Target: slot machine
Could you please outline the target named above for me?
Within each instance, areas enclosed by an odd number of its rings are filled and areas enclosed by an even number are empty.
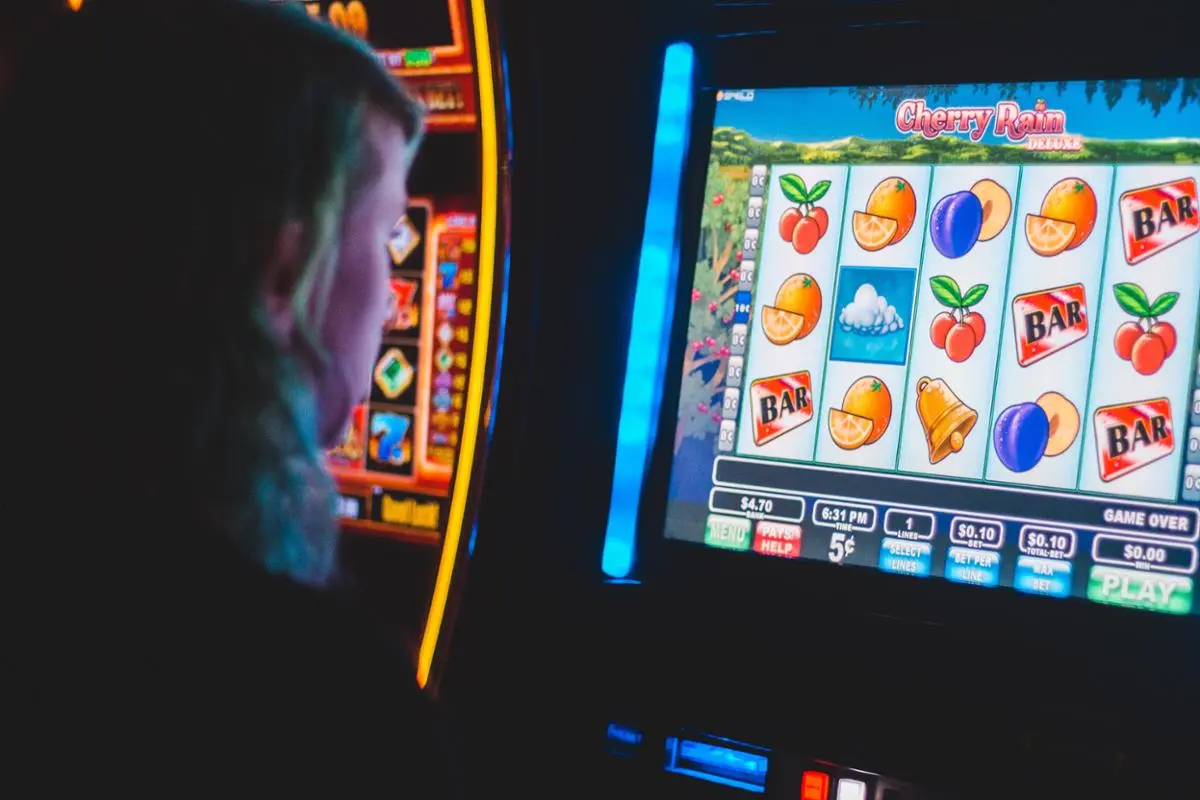
[[[512,577],[474,609],[479,629],[510,621],[490,652],[515,654],[520,663],[492,684],[548,708],[522,727],[508,719],[509,757],[538,738],[541,760],[616,795],[871,800],[944,797],[1163,797],[1195,794],[1188,754],[1199,710],[1200,606],[1195,600],[1200,532],[1200,215],[1200,83],[1188,55],[1196,11],[1177,2],[1117,21],[1073,4],[765,3],[665,5],[621,50],[637,69],[611,65],[614,88],[639,70],[658,111],[656,119],[628,94],[605,98],[648,142],[642,157],[622,132],[591,167],[623,187],[540,212],[546,231],[611,214],[613,197],[638,185],[637,258],[612,258],[611,293],[565,343],[541,335],[527,370],[531,386],[551,386],[571,348],[590,354],[591,369],[571,371],[568,392],[533,398],[528,416],[557,434],[523,449],[524,484],[490,482],[477,559]],[[523,512],[526,537],[489,547],[488,531]],[[605,43],[605,27],[572,45],[584,61]],[[546,327],[561,327],[569,312],[543,306]],[[515,204],[535,190],[516,184]],[[577,149],[601,137],[580,132]]]
[[[352,0],[348,2],[305,2],[307,12],[367,41],[384,64],[423,102],[427,112],[425,134],[409,179],[410,205],[385,244],[390,259],[394,311],[373,372],[370,393],[355,410],[342,441],[327,457],[340,489],[344,564],[371,606],[419,643],[418,680],[425,686],[437,674],[439,645],[447,637],[472,531],[498,357],[501,302],[505,288],[504,186],[507,152],[501,70],[492,48],[491,18],[482,0],[429,0],[419,3]]]

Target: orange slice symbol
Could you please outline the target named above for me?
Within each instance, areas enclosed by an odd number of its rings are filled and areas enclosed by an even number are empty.
[[[1037,254],[1046,257],[1054,256],[1064,251],[1071,245],[1076,233],[1076,225],[1073,223],[1041,216],[1029,214],[1026,221],[1026,236],[1030,246]]]
[[[765,306],[762,311],[762,325],[765,336],[774,345],[785,345],[798,338],[804,327],[805,317],[801,315],[772,306]]]
[[[838,447],[845,450],[856,450],[868,441],[875,423],[868,418],[851,414],[838,409],[831,409],[829,415],[829,425],[831,438]]]
[[[888,245],[896,235],[899,225],[898,221],[894,219],[861,212],[853,212],[853,231],[854,237],[860,247],[869,252],[877,251]]]

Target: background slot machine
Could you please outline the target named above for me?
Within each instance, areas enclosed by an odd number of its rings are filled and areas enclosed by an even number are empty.
[[[591,190],[537,212],[548,238],[539,326],[531,354],[527,422],[501,418],[496,441],[521,441],[522,489],[499,468],[490,482],[477,559],[507,581],[473,589],[473,641],[492,672],[504,652],[520,664],[497,675],[471,676],[486,697],[517,696],[502,724],[509,757],[538,736],[540,762],[561,764],[562,778],[637,796],[843,799],[1194,796],[1189,754],[1200,709],[1200,604],[1195,600],[1200,532],[1200,215],[1200,81],[1190,57],[1196,9],[1174,2],[1118,27],[1075,4],[805,3],[650,4],[626,24],[620,63],[606,62],[607,94],[586,79],[574,96],[580,106],[618,107],[621,122],[553,144],[588,116],[565,99],[539,121],[549,164],[586,150]],[[549,269],[579,231],[570,220],[604,220],[612,239],[592,238],[579,273],[600,273],[586,302]],[[589,19],[589,37],[570,40],[576,59],[591,60],[615,31]],[[515,184],[515,203],[546,194],[560,173],[548,171],[541,185]],[[521,537],[491,542],[487,532],[521,518]]]
[[[503,190],[507,153],[501,73],[491,45],[490,18],[481,0],[427,0],[421,3],[355,0],[303,3],[309,13],[366,40],[386,65],[427,107],[426,134],[409,179],[410,205],[385,244],[392,266],[393,314],[375,365],[370,392],[356,409],[340,445],[328,453],[330,468],[341,489],[344,564],[373,607],[420,642],[419,678],[424,685],[436,665],[437,642],[446,634],[473,524],[498,350],[499,311],[505,283]]]

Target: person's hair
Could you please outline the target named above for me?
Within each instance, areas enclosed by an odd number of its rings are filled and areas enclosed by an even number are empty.
[[[266,273],[286,224],[299,223],[303,232],[304,265],[288,286],[300,337],[322,359],[315,337],[332,274],[339,229],[349,199],[379,163],[363,136],[366,110],[379,111],[402,126],[412,152],[421,135],[422,110],[364,44],[307,15],[303,5],[246,0],[87,0],[79,14],[66,14],[24,57],[0,104],[0,189],[7,197],[1,239],[12,284],[3,292],[24,306],[26,341],[43,345],[26,373],[34,382],[29,416],[44,425],[37,436],[76,490],[88,487],[85,525],[120,525],[92,515],[101,510],[165,537],[186,526],[226,536],[268,570],[317,584],[331,576],[336,548],[335,492],[323,466],[310,386],[270,325],[265,306]]]

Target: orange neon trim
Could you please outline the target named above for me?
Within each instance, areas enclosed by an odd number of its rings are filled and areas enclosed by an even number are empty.
[[[442,45],[430,48],[435,57],[441,56],[448,57],[461,56],[465,51],[465,33],[460,4],[460,0],[448,0],[450,21],[452,33],[452,44],[448,46]]]
[[[434,339],[434,324],[436,307],[437,283],[440,277],[437,271],[441,237],[448,232],[476,236],[478,231],[473,227],[447,225],[443,217],[431,226],[432,234],[427,247],[427,262],[424,292],[425,320],[430,321],[428,326],[423,325],[421,332],[421,348],[426,357],[422,358],[418,376],[419,384],[427,387],[421,398],[421,417],[418,423],[420,428],[421,442],[416,451],[418,468],[421,475],[438,480],[449,480],[453,471],[451,466],[430,461],[428,455],[428,442],[430,419],[430,402],[432,374],[432,361],[435,356]],[[460,443],[456,449],[461,457],[461,434]]]
[[[425,246],[426,262],[423,269],[424,273],[422,305],[422,318],[420,322],[420,340],[421,356],[418,367],[418,390],[414,461],[416,476],[425,472],[429,432],[430,398],[431,390],[435,310],[436,304],[437,248],[441,225],[435,219],[430,205]]]
[[[460,74],[468,74],[473,72],[473,67],[469,65],[452,65],[436,66],[425,68],[392,68],[388,71],[394,75],[403,77]]]
[[[424,483],[415,472],[413,476],[397,475],[360,468],[332,465],[329,469],[330,474],[334,476],[343,490],[352,493],[356,490],[370,489],[375,487],[392,490],[411,491],[434,498],[448,496],[446,484],[436,485]]]
[[[477,120],[476,116],[472,114],[439,114],[433,111],[426,119],[426,126],[430,129],[436,129],[450,127],[473,128]]]
[[[417,680],[421,687],[427,686],[442,627],[463,530],[476,449],[481,431],[485,389],[484,382],[490,346],[489,340],[497,243],[499,165],[496,98],[494,89],[488,19],[483,0],[470,0],[474,36],[479,108],[481,155],[481,185],[477,271],[478,283],[475,307],[476,311],[462,433],[452,489],[446,528],[436,579],[418,655]]]

